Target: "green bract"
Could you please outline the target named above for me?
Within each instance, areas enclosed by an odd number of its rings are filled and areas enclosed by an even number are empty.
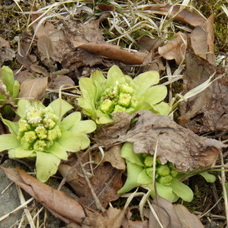
[[[112,122],[112,114],[118,112],[124,112],[131,114],[140,110],[149,110],[155,113],[163,115],[167,115],[171,110],[169,105],[163,101],[167,94],[167,88],[162,85],[156,85],[159,81],[159,74],[155,71],[149,71],[139,75],[133,79],[128,76],[123,74],[119,67],[114,65],[109,70],[106,79],[100,71],[95,71],[90,78],[80,78],[79,84],[82,95],[82,97],[78,98],[78,104],[82,109],[85,114],[89,116],[99,124],[104,124]]]
[[[61,159],[65,160],[68,158],[67,151],[74,152],[87,148],[91,142],[86,134],[96,130],[96,124],[91,120],[81,121],[81,114],[78,112],[74,112],[64,118],[62,117],[74,107],[62,99],[57,99],[51,103],[46,108],[41,102],[37,101],[31,103],[26,100],[19,100],[17,112],[20,118],[18,122],[12,122],[2,118],[3,122],[8,126],[11,134],[0,135],[0,151],[7,150],[10,158],[23,158],[36,157],[36,174],[38,179],[43,182],[47,181],[49,177],[56,173]]]
[[[117,193],[124,193],[129,191],[134,188],[139,186],[150,189],[152,197],[155,197],[156,193],[160,196],[170,201],[171,202],[175,202],[179,197],[186,201],[190,202],[193,198],[193,192],[189,187],[178,180],[178,172],[175,168],[171,163],[164,164],[160,164],[160,162],[156,160],[155,175],[155,181],[153,181],[153,156],[148,154],[136,154],[133,150],[133,145],[130,143],[125,143],[121,150],[121,156],[126,159],[127,167],[127,179],[124,185]],[[153,182],[155,182],[155,187],[153,186]]]

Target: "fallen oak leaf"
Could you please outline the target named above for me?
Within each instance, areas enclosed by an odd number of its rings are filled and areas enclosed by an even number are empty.
[[[24,170],[17,168],[18,169],[11,168],[7,168],[0,166],[0,167],[5,173],[8,178],[28,193],[49,210],[55,213],[54,214],[65,222],[69,223],[70,222],[81,223],[85,217],[85,212],[82,206],[76,201],[69,197],[64,193],[49,186],[39,181],[35,178],[26,173]]]
[[[222,142],[204,137],[199,136],[195,134],[190,130],[182,127],[173,121],[167,116],[156,115],[147,110],[143,110],[129,116],[125,113],[119,113],[118,116],[119,119],[121,114],[123,119],[107,127],[100,128],[95,135],[95,139],[99,145],[108,146],[118,143],[127,142],[133,143],[135,153],[147,153],[154,154],[156,146],[157,144],[157,156],[164,165],[167,161],[172,162],[179,171],[184,171],[198,167],[210,167],[216,160],[221,148],[226,146]],[[122,129],[121,133],[117,133],[120,125]],[[134,120],[137,120],[133,126],[131,122]],[[124,126],[125,123],[125,130]]]

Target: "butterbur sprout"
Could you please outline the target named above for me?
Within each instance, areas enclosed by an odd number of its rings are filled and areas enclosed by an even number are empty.
[[[112,114],[119,112],[124,112],[131,114],[141,110],[149,110],[156,114],[167,115],[171,111],[171,107],[163,101],[167,94],[167,88],[162,85],[157,85],[159,81],[159,74],[155,71],[150,71],[143,73],[132,79],[130,76],[124,75],[118,66],[114,65],[109,70],[106,79],[100,71],[96,71],[88,78],[82,77],[79,81],[79,85],[81,92],[81,96],[78,100],[78,105],[81,107],[83,112],[94,120],[99,124],[106,124],[113,121]]]
[[[193,193],[191,189],[185,184],[178,180],[178,175],[179,173],[172,163],[161,164],[159,160],[156,160],[156,167],[153,166],[153,161],[154,157],[149,154],[138,154],[134,152],[132,143],[125,143],[122,147],[121,152],[121,156],[126,159],[127,167],[127,177],[126,181],[124,185],[118,192],[120,194],[125,193],[131,190],[136,187],[140,186],[151,190],[151,195],[153,198],[157,194],[162,197],[170,201],[170,202],[174,202],[181,198],[185,201],[190,202],[193,198]],[[153,180],[153,174],[155,171],[155,180]]]
[[[8,150],[9,158],[25,158],[36,157],[36,175],[39,180],[43,182],[47,181],[49,177],[56,173],[61,160],[67,160],[68,156],[67,152],[76,152],[85,149],[91,144],[87,134],[93,132],[96,128],[96,124],[91,120],[81,120],[81,114],[78,112],[74,112],[63,118],[66,113],[73,108],[69,103],[61,99],[58,99],[50,103],[47,108],[39,101],[30,102],[26,100],[19,100],[18,105],[17,113],[20,118],[18,122],[12,122],[2,118],[2,121],[9,127],[10,134],[0,135],[0,151]]]

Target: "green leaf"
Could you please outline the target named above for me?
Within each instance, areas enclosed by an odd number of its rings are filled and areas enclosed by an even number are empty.
[[[125,77],[121,70],[118,66],[114,65],[109,69],[107,76],[106,87],[107,88],[113,86],[115,86],[116,82],[120,83],[124,83],[125,81]]]
[[[15,81],[13,87],[13,92],[11,96],[13,97],[11,98],[17,98],[19,94],[19,91],[20,85],[18,81]]]
[[[60,120],[64,114],[65,115],[69,110],[73,109],[73,106],[69,104],[69,103],[64,100],[60,98],[59,98],[55,100],[48,105],[48,107],[51,107],[56,115],[59,117]]]
[[[52,154],[59,158],[59,159],[66,160],[67,160],[68,156],[66,151],[64,147],[62,147],[59,143],[55,142],[50,148],[48,148],[47,152]]]
[[[151,194],[154,199],[156,195],[156,191],[158,195],[171,202],[175,202],[179,197],[175,194],[170,186],[165,186],[157,182],[156,183],[156,190],[155,192],[153,188],[152,187],[151,185],[151,189],[152,190]]]
[[[160,86],[155,86],[148,89],[143,96],[144,97],[144,101],[148,102],[151,106],[152,105],[156,104],[164,100],[167,95],[167,88],[165,86],[159,85]]]
[[[190,202],[192,201],[193,197],[193,193],[191,189],[186,185],[176,179],[172,179],[174,180],[172,181],[170,186],[171,186],[174,193],[185,201]]]
[[[20,145],[19,141],[17,139],[16,135],[12,134],[2,134],[4,135],[0,135],[0,152],[2,151],[11,149],[19,147]]]
[[[26,115],[26,111],[29,106],[31,106],[30,102],[29,101],[24,99],[20,99],[18,103],[18,107],[16,112],[20,117],[24,117]]]
[[[93,132],[96,128],[96,125],[94,121],[90,120],[82,120],[84,121],[80,121],[73,125],[71,129],[69,130],[72,131],[80,133],[89,133]]]
[[[204,172],[199,173],[199,175],[201,175],[206,181],[210,183],[214,183],[216,179],[216,177],[214,175],[210,174],[206,171]]]
[[[153,85],[157,84],[159,81],[159,76],[158,72],[154,71],[149,71],[141,74],[134,78],[131,84],[135,90],[135,95],[137,98],[141,96],[143,94]]]
[[[82,150],[86,148],[90,145],[90,141],[86,134],[73,132],[63,132],[62,136],[61,137],[58,141],[59,144],[67,151],[72,152],[76,152]]]
[[[81,113],[79,112],[73,112],[62,120],[61,125],[62,126],[64,130],[68,130],[76,124],[81,120]]]
[[[46,182],[49,178],[50,177],[56,173],[61,160],[54,155],[49,153],[41,152],[37,152],[36,163],[36,175],[38,179],[42,182]]]
[[[137,179],[138,186],[144,186],[149,184],[152,183],[152,177],[149,177],[146,171],[146,169],[144,169],[138,174]]]
[[[2,118],[3,123],[8,126],[10,133],[17,135],[18,131],[18,122],[13,122],[6,119]]]
[[[98,71],[93,72],[91,76],[91,80],[92,80],[94,87],[95,85],[96,90],[93,98],[95,101],[100,98],[101,94],[105,89],[106,82],[106,78],[104,76],[101,72],[97,70]]]
[[[151,106],[154,111],[155,112],[159,113],[161,115],[167,115],[172,111],[172,107],[170,107],[167,103],[163,102],[158,103],[160,104],[153,105]]]
[[[126,160],[139,166],[143,167],[144,165],[142,161],[139,156],[139,154],[136,154],[133,149],[133,144],[131,143],[124,143],[124,144],[121,149],[121,157],[125,158]]]
[[[32,150],[26,150],[22,148],[19,145],[18,147],[14,149],[10,149],[8,153],[10,158],[23,158],[34,157],[36,156],[36,152]]]
[[[138,182],[138,178],[139,174],[143,171],[143,167],[141,167],[135,164],[128,162],[127,163],[127,179],[124,185],[117,193],[120,194],[125,193],[129,191],[134,188],[139,186]]]
[[[6,86],[8,91],[9,91],[10,95],[12,96],[14,92],[13,89],[14,91],[14,81],[15,83],[13,71],[7,66],[3,66],[1,69],[1,77],[3,82]]]

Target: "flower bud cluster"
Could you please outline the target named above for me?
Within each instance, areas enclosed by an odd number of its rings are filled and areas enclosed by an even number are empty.
[[[134,96],[134,89],[126,83],[122,84],[116,83],[115,86],[110,87],[105,90],[101,96],[99,107],[99,108],[102,112],[106,114],[110,114],[118,112],[128,112],[129,107],[130,108],[135,108],[137,104],[137,100]]]
[[[27,150],[44,151],[52,145],[53,145],[56,140],[61,137],[62,133],[60,128],[57,123],[59,118],[48,108],[42,106],[35,102],[32,106],[27,107],[25,116],[19,120],[19,128],[17,137],[19,141],[20,140],[22,148]]]
[[[155,169],[156,181],[163,185],[167,185],[166,186],[170,185],[173,179],[174,178],[178,175],[178,171],[177,170],[173,165],[173,164],[169,162],[165,164],[161,164],[159,160],[156,160],[156,167]],[[153,169],[153,156],[149,155],[145,155],[144,160],[144,164],[146,168],[146,172],[148,176],[152,177]]]

